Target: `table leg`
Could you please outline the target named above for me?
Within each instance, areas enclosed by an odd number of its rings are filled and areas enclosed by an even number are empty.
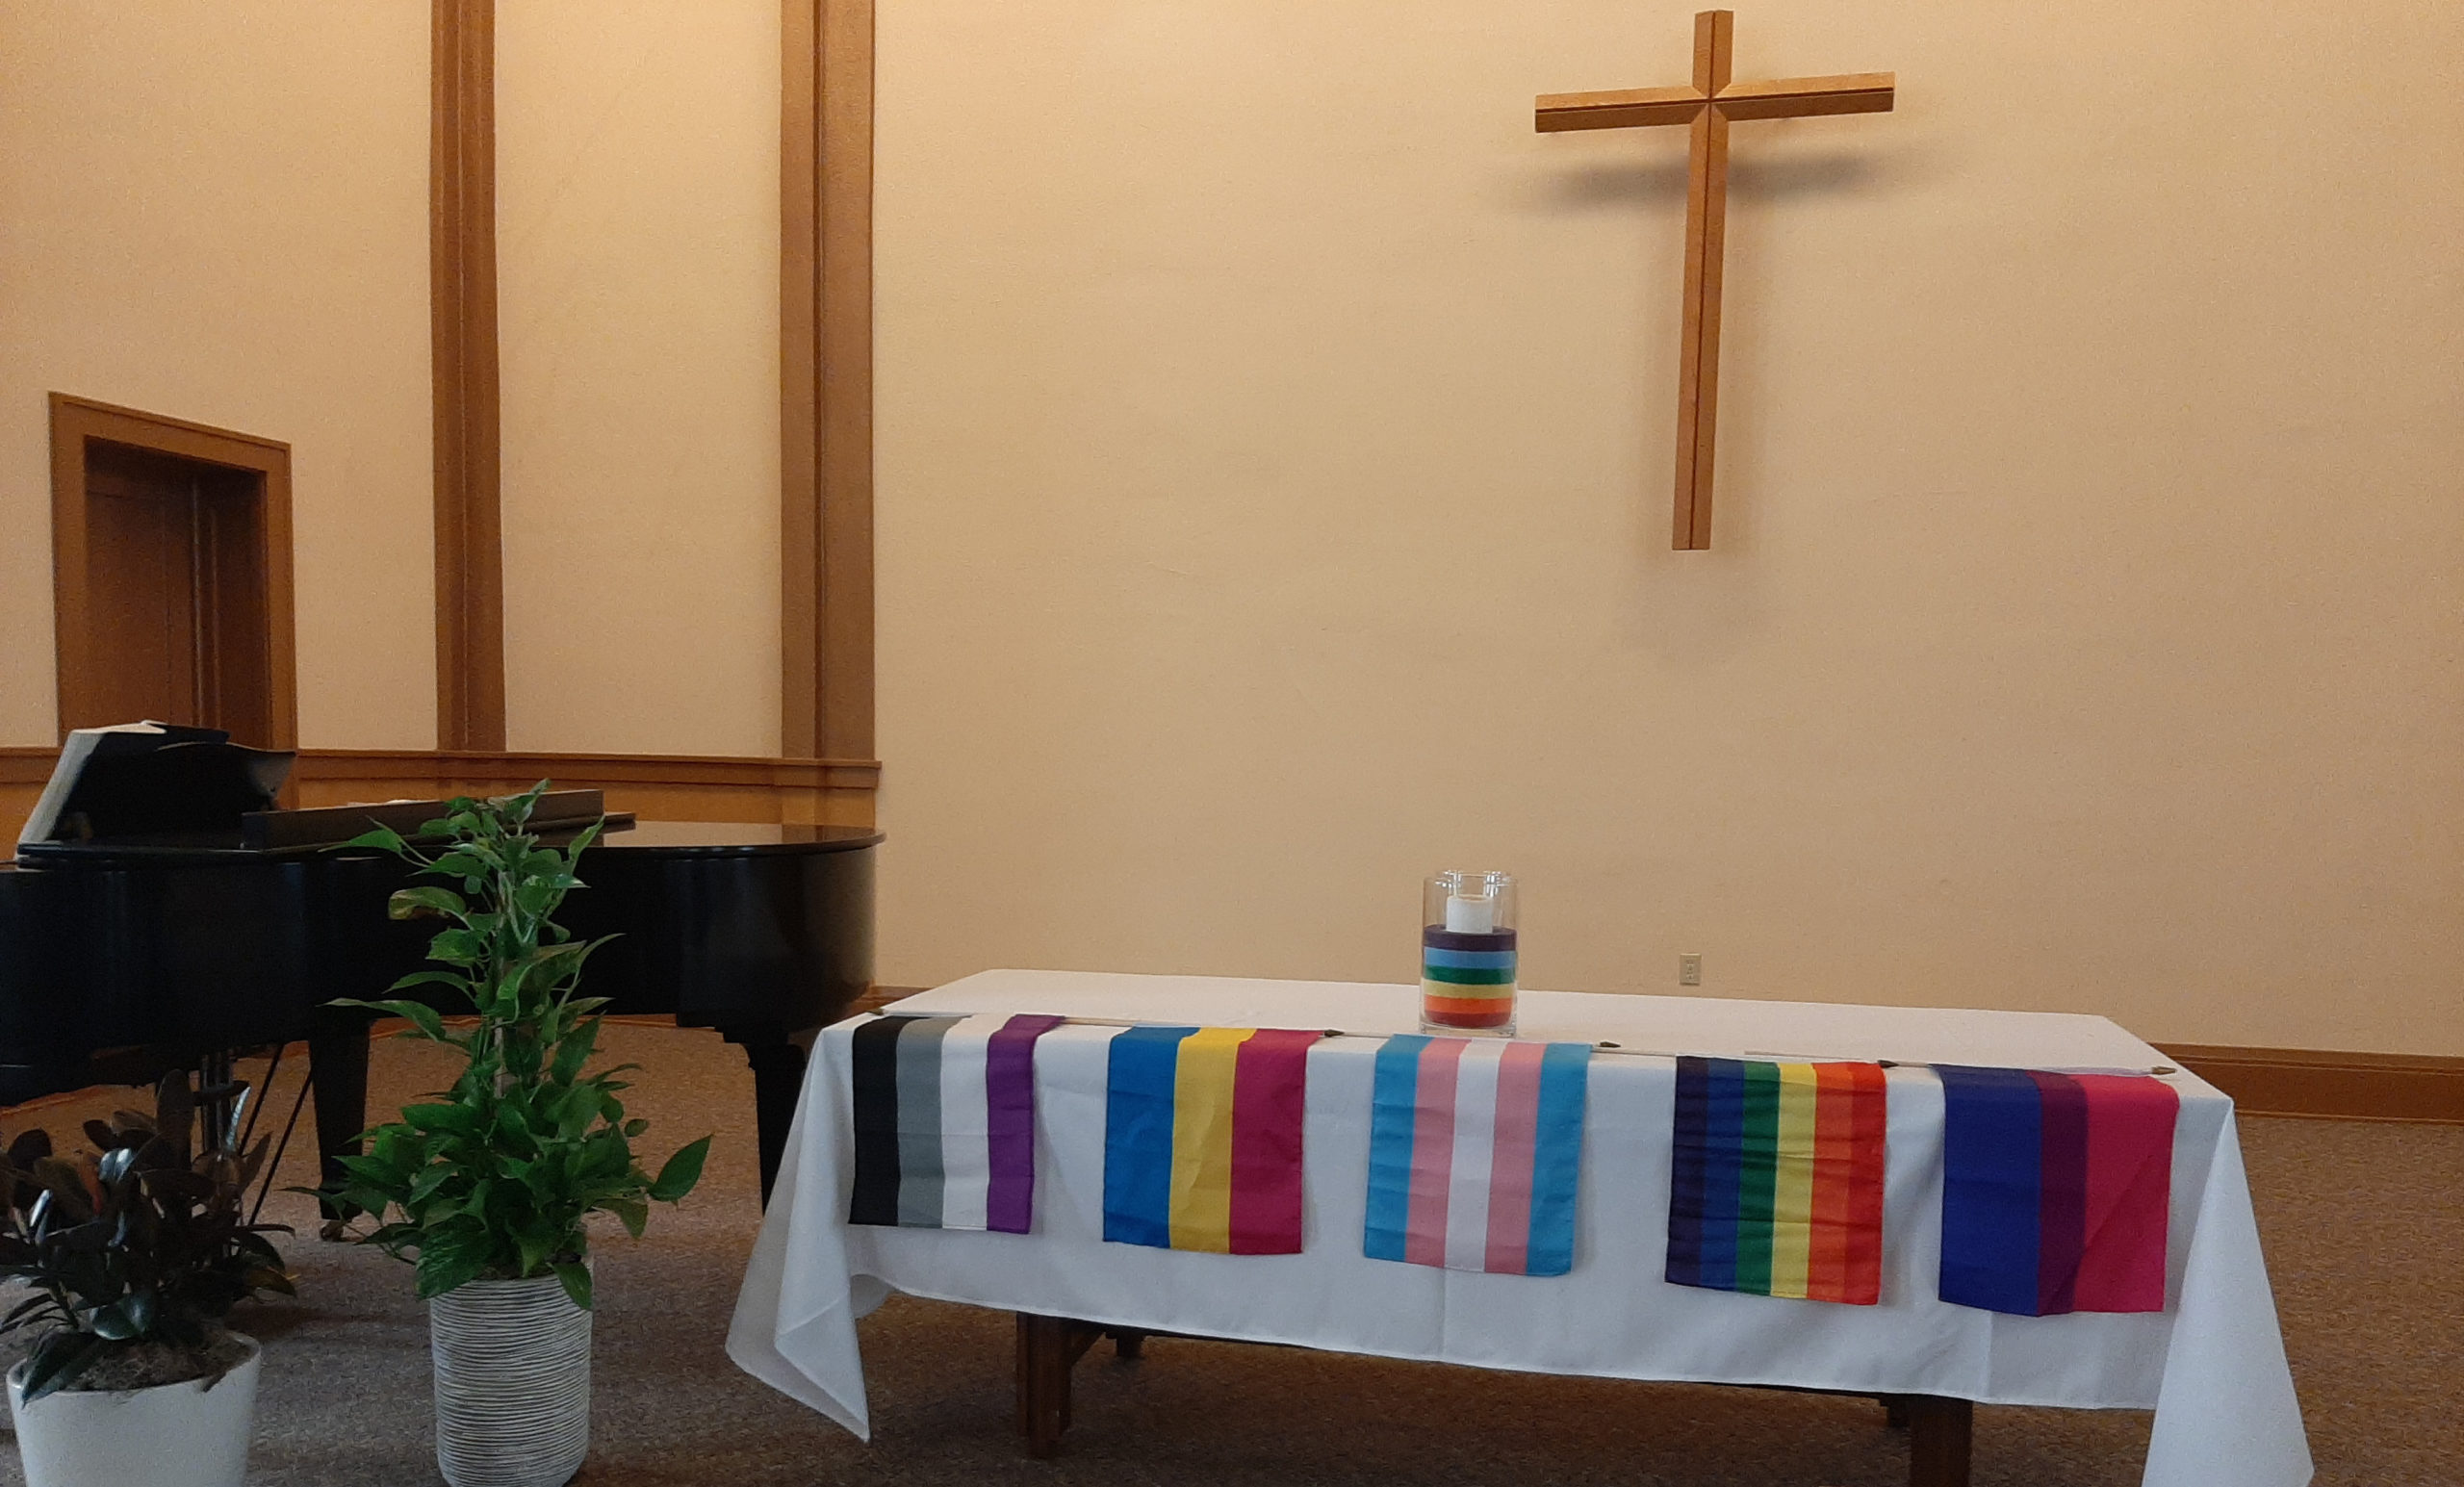
[[[1116,1345],[1116,1356],[1121,1360],[1136,1361],[1143,1357],[1143,1346],[1147,1336],[1146,1332],[1125,1329],[1113,1329],[1109,1333]]]
[[[1070,1383],[1069,1323],[1063,1319],[1019,1312],[1016,1316],[1016,1427],[1026,1439],[1030,1457],[1047,1459],[1059,1453],[1062,1435],[1069,1425]]]
[[[1016,1349],[1016,1429],[1027,1438],[1029,1455],[1040,1459],[1058,1454],[1062,1436],[1071,1424],[1071,1369],[1098,1340],[1109,1334],[1119,1344],[1131,1336],[1142,1341],[1144,1334],[1112,1332],[1090,1322],[1018,1312]]]
[[[1901,1400],[1909,1421],[1911,1452],[1910,1487],[1970,1487],[1973,1405],[1967,1400],[1929,1396],[1907,1396]]]

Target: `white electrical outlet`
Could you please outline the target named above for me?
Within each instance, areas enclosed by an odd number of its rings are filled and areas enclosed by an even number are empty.
[[[1698,953],[1683,953],[1680,955],[1679,984],[1684,987],[1698,987],[1702,985],[1702,955]]]

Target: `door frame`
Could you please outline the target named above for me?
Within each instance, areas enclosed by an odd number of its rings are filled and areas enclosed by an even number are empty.
[[[64,740],[67,719],[83,713],[94,662],[89,585],[87,444],[98,439],[184,459],[254,473],[262,478],[262,556],[266,581],[268,694],[272,749],[295,749],[297,740],[290,445],[278,441],[54,392],[49,395],[58,731]]]

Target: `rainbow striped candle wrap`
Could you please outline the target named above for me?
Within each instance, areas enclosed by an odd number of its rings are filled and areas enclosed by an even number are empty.
[[[1434,923],[1424,928],[1423,970],[1424,1016],[1430,1025],[1470,1030],[1504,1028],[1513,1020],[1517,984],[1517,937],[1515,930],[1474,932],[1451,931]]]

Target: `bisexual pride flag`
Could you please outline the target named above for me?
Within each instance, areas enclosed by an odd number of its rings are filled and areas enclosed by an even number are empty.
[[[1571,1270],[1590,1045],[1411,1036],[1389,1037],[1374,1062],[1365,1246],[1366,1256],[1462,1270],[1560,1276]]]
[[[2153,1312],[2164,1310],[2171,1155],[2179,1097],[2169,1085],[2148,1076],[2080,1074],[1936,1065],[1945,1095],[1944,1179],[1939,1295],[1944,1301],[2010,1314],[2040,1317],[2074,1312]]]
[[[1028,1233],[1033,1212],[1034,1045],[1043,1033],[1066,1020],[1057,1015],[884,1016],[858,1027],[851,1038],[855,1171],[849,1223]]]
[[[1306,1055],[1323,1035],[1317,1031],[1145,1026],[1126,1029],[1111,1040],[1108,1057],[1104,1186],[1104,1238],[1111,1242],[1242,1255],[1300,1252]]]
[[[1678,1058],[1666,1280],[1677,1285],[1869,1306],[1879,1301],[1887,1114],[1885,1070],[1872,1063],[1784,1063],[1684,1057]]]

